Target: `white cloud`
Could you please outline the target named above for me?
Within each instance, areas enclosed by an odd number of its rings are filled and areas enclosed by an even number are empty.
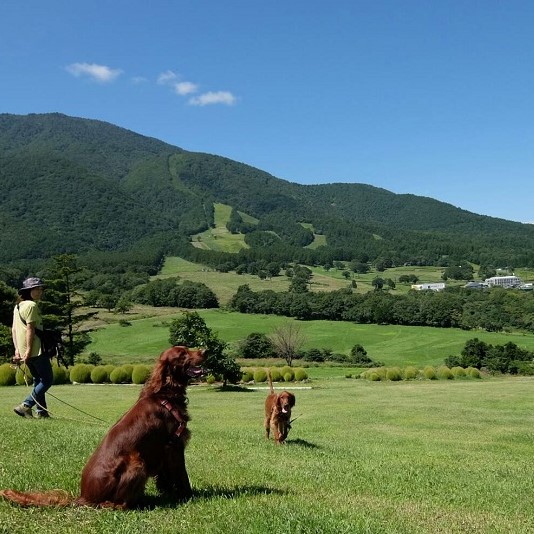
[[[136,76],[131,79],[131,80],[134,85],[139,85],[148,82],[148,79],[142,76]]]
[[[198,89],[198,85],[191,82],[190,82],[184,81],[186,82],[179,82],[174,85],[175,90],[177,94],[184,96],[189,94],[196,93]]]
[[[178,78],[178,75],[173,72],[174,71],[168,70],[165,72],[160,74],[158,78],[157,83],[161,85],[165,85],[174,83]]]
[[[76,77],[87,76],[95,81],[102,83],[106,83],[114,81],[123,71],[119,69],[113,69],[107,66],[95,64],[83,63],[74,63],[67,66],[66,69],[69,73]]]
[[[220,91],[216,92],[208,92],[200,95],[189,100],[189,105],[200,106],[213,105],[218,104],[222,104],[230,106],[235,104],[237,99],[233,94],[227,91]]]

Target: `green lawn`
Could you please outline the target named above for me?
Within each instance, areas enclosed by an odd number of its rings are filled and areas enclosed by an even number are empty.
[[[185,457],[194,491],[193,501],[181,506],[159,500],[152,482],[148,488],[151,507],[127,512],[72,507],[65,509],[22,509],[0,501],[0,532],[13,534],[105,533],[303,533],[416,533],[531,533],[534,514],[532,465],[534,416],[533,378],[525,378],[385,383],[340,379],[314,379],[314,369],[310,369],[312,389],[296,389],[295,421],[286,445],[278,447],[264,440],[262,426],[265,391],[223,392],[207,385],[189,388],[192,438]],[[51,391],[56,397],[110,422],[94,425],[91,419],[54,399],[49,400],[54,419],[44,421],[20,419],[10,409],[27,394],[22,386],[0,388],[0,423],[2,427],[0,488],[45,490],[59,487],[77,495],[81,468],[110,425],[133,403],[140,389],[136,386],[54,386]]]
[[[305,348],[329,348],[336,352],[348,354],[355,344],[362,344],[372,359],[382,361],[387,365],[414,365],[418,366],[442,364],[444,358],[452,354],[459,354],[467,340],[476,337],[488,343],[502,345],[510,341],[530,350],[534,350],[534,334],[512,334],[466,331],[458,329],[448,329],[386,325],[366,325],[343,322],[325,321],[305,321],[298,323],[306,339]],[[120,363],[126,360],[130,363],[149,361],[168,346],[170,321],[181,316],[180,310],[168,308],[156,309],[157,315],[144,315],[153,309],[147,308],[143,313],[125,315],[130,321],[132,326],[121,326],[117,321],[117,315],[113,317],[114,322],[91,333],[92,344],[87,348],[87,352],[96,352],[108,363]],[[221,310],[198,310],[208,327],[217,333],[221,339],[230,344],[230,349],[253,332],[269,334],[278,326],[295,320],[279,316],[243,314]]]

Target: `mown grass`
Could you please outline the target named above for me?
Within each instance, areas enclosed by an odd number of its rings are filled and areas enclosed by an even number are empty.
[[[197,247],[212,250],[234,253],[236,253],[243,248],[248,248],[248,246],[244,241],[244,234],[233,234],[228,231],[226,224],[229,220],[232,208],[230,206],[218,203],[214,203],[214,227],[196,235],[192,236],[192,244]]]
[[[488,343],[502,345],[510,341],[530,350],[534,350],[534,334],[476,332],[453,329],[383,325],[367,325],[330,321],[300,321],[298,324],[305,338],[304,348],[328,348],[347,355],[355,344],[362,344],[372,359],[381,361],[389,366],[422,365],[440,365],[447,356],[454,354],[458,355],[467,340],[476,337]],[[122,363],[126,358],[129,363],[145,362],[166,348],[169,343],[169,327],[172,320],[181,316],[182,311],[170,308],[158,309],[142,309],[138,315],[132,313],[125,316],[112,316],[113,322],[91,333],[92,342],[86,351],[97,352],[107,363]],[[279,326],[295,320],[289,318],[270,315],[243,314],[221,310],[197,310],[208,326],[233,348],[252,332],[270,334]],[[118,317],[127,317],[132,326],[123,327],[118,322]]]
[[[362,380],[316,379],[311,368],[311,390],[296,390],[295,421],[286,446],[277,447],[264,440],[262,427],[264,391],[221,391],[214,387],[196,386],[189,389],[192,439],[185,456],[195,496],[191,502],[179,506],[157,497],[153,483],[148,486],[148,507],[128,512],[79,508],[55,509],[22,509],[0,501],[0,532],[18,534],[33,532],[61,534],[75,532],[116,533],[188,532],[193,533],[356,533],[531,533],[534,507],[531,463],[534,439],[534,378],[387,383],[371,383]],[[1,445],[0,488],[39,489],[63,488],[76,495],[82,466],[108,428],[134,401],[140,388],[133,386],[56,386],[50,391],[59,398],[109,421],[109,425],[91,424],[89,418],[50,398],[54,420],[32,421],[16,417],[10,409],[26,394],[21,386],[0,388],[0,420],[3,430]]]

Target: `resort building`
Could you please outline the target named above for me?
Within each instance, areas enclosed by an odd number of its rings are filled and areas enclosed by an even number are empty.
[[[509,288],[518,287],[522,285],[521,279],[516,276],[495,276],[485,280],[485,282],[488,286],[493,287],[497,286],[500,287]]]

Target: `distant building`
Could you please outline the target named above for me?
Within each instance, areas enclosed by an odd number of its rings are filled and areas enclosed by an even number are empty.
[[[491,287],[496,287],[494,286],[508,288],[518,287],[522,285],[521,279],[516,276],[495,276],[484,280],[487,285]]]
[[[411,289],[418,290],[418,291],[425,290],[440,291],[444,289],[445,289],[445,283],[441,282],[442,283],[431,283],[415,284],[411,285]]]
[[[464,288],[475,289],[484,289],[489,287],[489,286],[486,282],[470,281],[464,285]]]

